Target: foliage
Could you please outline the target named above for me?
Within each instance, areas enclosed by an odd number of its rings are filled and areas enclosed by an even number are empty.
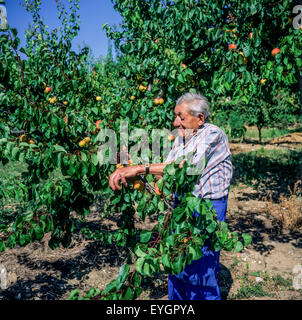
[[[181,169],[178,164],[174,163],[167,166],[164,171],[164,175],[158,183],[160,189],[164,195],[151,198],[149,192],[142,195],[135,212],[144,222],[147,210],[147,216],[157,215],[158,224],[151,230],[144,230],[140,231],[134,250],[136,261],[134,270],[130,271],[130,266],[126,264],[121,267],[117,278],[107,285],[104,291],[92,296],[88,293],[80,298],[77,290],[71,293],[70,299],[85,299],[89,298],[110,300],[129,299],[137,298],[141,292],[141,284],[144,277],[153,277],[162,270],[166,273],[173,274],[179,273],[191,262],[202,257],[201,247],[208,241],[215,252],[223,249],[236,252],[241,250],[251,242],[251,237],[247,234],[242,234],[243,242],[239,240],[237,232],[229,232],[226,222],[217,221],[217,215],[209,199],[203,200],[194,196],[190,190],[197,176],[190,176],[182,181],[181,177],[185,175],[187,168],[187,161]],[[183,196],[175,209],[167,202],[175,193]],[[122,192],[120,204],[124,205],[127,201],[128,194]],[[135,190],[133,198],[140,192]]]
[[[169,105],[180,93],[190,90],[203,92],[210,100],[217,114],[221,112],[227,115],[234,109],[248,125],[257,125],[260,131],[263,126],[284,122],[284,114],[288,115],[291,121],[299,115],[299,94],[298,83],[301,72],[301,59],[302,49],[299,37],[301,30],[293,29],[291,16],[293,1],[272,2],[251,0],[247,1],[195,1],[191,0],[168,1],[143,1],[117,0],[112,2],[123,18],[122,31],[107,24],[104,26],[109,37],[114,40],[116,45],[124,54],[132,57],[131,62],[124,72],[128,79],[137,74],[152,87],[154,94],[163,96]],[[218,103],[221,97],[227,97],[230,101],[228,110],[223,103]],[[275,48],[280,48],[280,53],[273,56],[271,51]],[[229,50],[230,43],[237,45],[235,49]],[[153,85],[154,79],[158,79],[160,85]],[[264,84],[260,83],[262,79],[266,80]],[[171,119],[165,119],[167,125]]]
[[[122,121],[127,121],[129,131],[140,127],[148,132],[148,142],[152,143],[151,129],[172,128],[174,100],[186,91],[200,91],[211,100],[215,115],[223,114],[230,121],[233,134],[239,136],[244,133],[244,123],[254,124],[260,127],[280,121],[288,114],[288,121],[294,121],[297,114],[298,81],[302,43],[297,40],[302,30],[294,30],[288,20],[292,1],[271,3],[266,1],[195,1],[191,0],[161,1],[116,0],[113,5],[123,18],[121,29],[107,24],[103,26],[119,53],[117,62],[109,55],[105,60],[94,63],[89,48],[84,47],[78,52],[71,51],[72,42],[79,32],[79,0],[69,0],[69,11],[61,1],[57,1],[61,27],[49,32],[40,15],[41,0],[26,0],[24,5],[34,19],[26,35],[26,46],[21,48],[16,28],[9,28],[0,35],[0,55],[3,62],[0,66],[0,160],[5,167],[10,161],[18,161],[27,165],[27,171],[22,174],[22,181],[17,185],[0,182],[0,197],[19,199],[27,204],[21,211],[11,225],[0,225],[0,251],[41,239],[46,233],[51,232],[50,247],[54,249],[61,245],[67,248],[71,241],[76,221],[89,214],[97,191],[109,199],[104,215],[121,213],[117,230],[111,235],[83,230],[89,236],[96,237],[105,243],[110,241],[133,250],[136,257],[135,270],[126,265],[121,267],[119,275],[102,293],[92,290],[87,296],[95,298],[101,294],[101,299],[132,299],[139,296],[142,277],[150,277],[162,268],[167,273],[178,273],[191,261],[200,258],[200,247],[208,240],[215,250],[225,249],[238,251],[251,241],[245,234],[242,242],[236,233],[230,233],[226,224],[218,222],[209,202],[192,196],[192,185],[197,177],[186,175],[187,164],[182,169],[175,165],[167,166],[163,178],[157,182],[164,196],[154,194],[154,177],[148,175],[144,181],[146,192],[123,188],[121,192],[113,192],[108,185],[108,176],[116,169],[113,163],[100,164],[98,157],[101,137],[99,131],[108,127],[118,133]],[[138,236],[134,221],[136,215],[145,222],[146,216],[157,215],[158,223],[153,230],[143,230]],[[180,196],[178,207],[172,211],[174,193]],[[272,57],[271,52],[274,47],[281,47],[281,52]],[[155,105],[155,98],[163,98],[163,104]],[[235,42],[236,49],[228,50],[228,44]],[[56,171],[61,172],[59,176],[51,175]],[[265,86],[259,82],[266,77]],[[26,59],[20,59],[20,53],[24,54]],[[130,149],[136,143],[130,140]],[[71,297],[79,297],[75,291]],[[122,143],[117,136],[117,145]]]

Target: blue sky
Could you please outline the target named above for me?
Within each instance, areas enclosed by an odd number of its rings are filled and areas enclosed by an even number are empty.
[[[78,36],[73,41],[73,49],[77,51],[79,45],[83,46],[84,43],[91,47],[93,54],[96,58],[100,56],[104,57],[107,53],[108,45],[108,39],[105,32],[102,29],[102,25],[105,23],[112,25],[121,23],[122,19],[119,13],[114,10],[111,0],[80,0],[80,8],[79,12],[81,21],[80,24],[81,29]],[[32,22],[31,16],[20,3],[25,1],[23,0],[5,0],[5,4],[7,11],[7,18],[8,24],[18,30],[18,36],[21,41],[21,45],[25,45],[25,31]],[[49,26],[49,31],[59,26],[58,14],[55,0],[42,0],[41,14],[44,19],[45,24]],[[68,10],[69,6],[68,1],[64,0],[63,4],[67,3],[66,7]]]

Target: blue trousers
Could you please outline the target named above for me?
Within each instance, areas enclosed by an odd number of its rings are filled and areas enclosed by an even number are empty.
[[[220,251],[214,252],[209,249],[209,243],[207,240],[202,248],[203,255],[199,260],[194,260],[191,264],[186,266],[184,270],[179,274],[175,275],[168,275],[168,294],[169,300],[221,300],[220,292],[218,283],[219,261]],[[213,206],[217,213],[218,220],[225,221],[226,215],[228,197],[224,197],[218,200],[211,200]]]

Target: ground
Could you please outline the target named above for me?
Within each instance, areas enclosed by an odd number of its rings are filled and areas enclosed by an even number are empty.
[[[253,299],[302,300],[302,283],[298,281],[302,275],[302,208],[300,188],[297,175],[292,175],[296,179],[286,180],[282,172],[282,161],[277,158],[278,174],[269,180],[270,175],[256,177],[247,167],[240,171],[241,166],[246,165],[246,160],[251,161],[251,152],[270,150],[280,152],[286,150],[286,152],[295,151],[301,159],[302,133],[288,134],[281,138],[276,138],[261,145],[253,141],[231,143],[231,150],[234,155],[235,179],[229,195],[227,221],[230,229],[239,233],[247,232],[252,235],[253,242],[240,253],[221,251],[219,281],[223,299]],[[48,246],[49,234],[40,242],[36,242],[24,247],[17,247],[0,254],[0,264],[7,269],[7,289],[0,290],[0,299],[35,300],[67,300],[71,290],[78,288],[82,294],[92,287],[102,289],[116,277],[119,267],[126,260],[126,251],[116,246],[104,246],[96,241],[88,240],[77,231],[69,249],[59,248],[53,251]],[[140,299],[167,300],[167,280],[165,275],[158,275],[157,282],[144,284],[144,291]],[[103,221],[100,217],[99,207],[95,205],[85,224],[93,228],[115,228],[114,220]],[[271,163],[266,164],[265,173],[270,173]],[[260,166],[264,163],[261,157]],[[291,176],[286,171],[284,175]],[[293,188],[296,180],[296,189]],[[286,188],[290,185],[291,189]]]

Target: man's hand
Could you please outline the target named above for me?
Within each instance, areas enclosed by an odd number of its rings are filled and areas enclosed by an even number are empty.
[[[109,179],[109,184],[113,191],[114,190],[121,190],[120,180],[126,188],[128,185],[126,179],[132,178],[136,176],[138,173],[137,166],[128,166],[130,167],[125,167],[116,169],[110,176]]]

